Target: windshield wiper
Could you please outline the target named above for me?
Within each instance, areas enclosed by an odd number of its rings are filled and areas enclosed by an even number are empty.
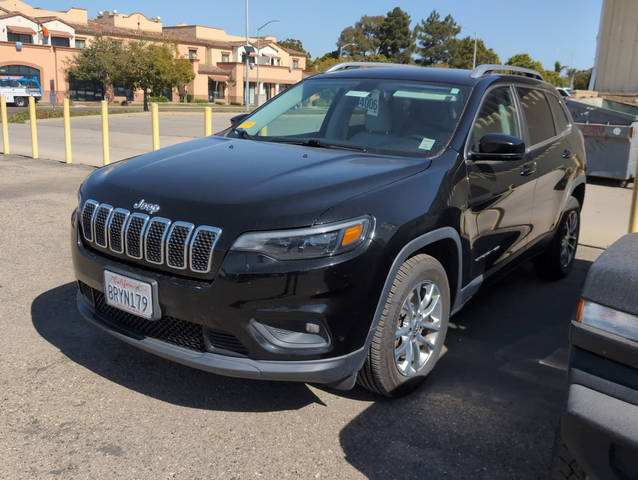
[[[317,139],[294,139],[283,137],[268,137],[263,140],[281,143],[285,143],[297,145],[331,149],[337,149],[354,151],[367,152],[367,148],[360,146],[354,146],[324,142]]]

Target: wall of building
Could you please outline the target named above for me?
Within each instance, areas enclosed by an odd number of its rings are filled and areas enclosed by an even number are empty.
[[[0,0],[0,8],[10,11],[18,11],[28,16],[35,17],[55,16],[65,21],[73,23],[86,23],[88,19],[87,9],[73,7],[65,11],[56,11],[40,9],[32,6],[19,0]]]
[[[598,36],[595,70],[590,88],[602,92],[638,93],[638,34],[638,0],[603,0],[601,18]]]

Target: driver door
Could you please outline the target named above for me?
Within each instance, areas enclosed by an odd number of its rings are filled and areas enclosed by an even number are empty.
[[[464,224],[465,232],[470,241],[473,259],[471,271],[474,278],[501,264],[517,253],[527,244],[531,226],[534,186],[534,166],[526,153],[521,159],[511,160],[504,160],[495,155],[493,158],[472,159],[471,151],[478,152],[478,146],[481,138],[488,133],[501,133],[522,138],[521,118],[513,89],[509,86],[499,86],[486,93],[470,134],[466,164],[469,187],[468,208],[465,213]]]

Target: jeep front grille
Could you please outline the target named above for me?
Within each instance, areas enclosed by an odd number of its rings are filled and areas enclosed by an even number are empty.
[[[135,212],[131,214],[128,210],[91,200],[87,200],[82,209],[80,225],[85,241],[96,247],[138,260],[142,260],[157,265],[164,265],[177,270],[190,270],[197,273],[207,273],[211,271],[213,250],[221,232],[219,228],[208,226],[195,227],[192,223],[177,221],[173,222],[169,219]]]

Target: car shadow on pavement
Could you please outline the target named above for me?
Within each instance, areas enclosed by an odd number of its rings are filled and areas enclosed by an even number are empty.
[[[68,283],[41,294],[32,302],[31,311],[33,324],[38,333],[70,359],[99,375],[122,386],[163,401],[193,408],[229,411],[274,411],[298,409],[312,403],[323,403],[304,383],[270,382],[223,377],[174,363],[138,349],[114,338],[82,318],[75,305],[77,287],[75,283]]]
[[[573,270],[567,278],[558,282],[543,282],[537,279],[530,263],[526,264],[482,289],[452,320],[454,328],[448,332],[447,344],[448,350],[422,387],[404,398],[375,402],[340,431],[340,442],[348,461],[370,479],[410,479],[441,478],[530,479],[547,478],[555,431],[565,396],[569,324],[590,262],[576,259]]]

